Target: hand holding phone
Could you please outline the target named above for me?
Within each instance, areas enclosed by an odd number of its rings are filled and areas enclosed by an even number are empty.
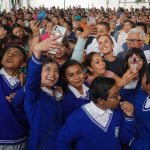
[[[51,35],[54,36],[62,36],[56,40],[58,41],[56,42],[60,42],[61,44],[63,37],[64,37],[66,32],[66,28],[63,27],[58,25],[55,25],[54,27]]]
[[[137,70],[139,64],[136,58],[130,57],[129,60],[129,68],[134,71],[138,71]]]
[[[51,36],[54,37],[52,36],[56,37],[61,36],[55,40],[58,42],[61,43],[63,39],[63,37],[64,37],[66,32],[66,28],[63,27],[58,25],[55,25],[52,32]],[[49,51],[49,53],[56,54],[57,49],[51,49],[53,50]]]
[[[96,25],[96,18],[94,17],[88,17],[88,19],[87,23],[90,24]]]
[[[41,24],[42,22],[45,18],[46,16],[46,12],[44,11],[42,11],[38,14],[37,19]]]

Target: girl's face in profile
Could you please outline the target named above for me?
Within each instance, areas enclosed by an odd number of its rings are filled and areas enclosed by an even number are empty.
[[[98,75],[104,75],[106,70],[106,66],[104,61],[100,54],[96,53],[98,54],[94,54],[91,62],[91,66],[87,68],[89,68],[89,70],[93,73],[91,74]]]
[[[78,89],[79,88],[82,86],[84,78],[84,76],[82,68],[77,64],[76,64],[72,66],[71,66],[67,68],[66,67],[65,73],[65,77],[68,83],[69,84],[74,87]]]
[[[45,64],[42,68],[41,79],[41,83],[43,87],[50,88],[55,85],[59,77],[59,69],[57,64],[55,63],[47,63],[49,64]]]

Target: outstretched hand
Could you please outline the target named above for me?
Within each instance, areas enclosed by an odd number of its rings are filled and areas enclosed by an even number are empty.
[[[42,53],[47,53],[47,52],[52,50],[55,49],[60,49],[62,45],[61,43],[57,42],[57,39],[61,37],[60,35],[58,36],[54,36],[47,39],[43,41],[42,41],[35,45],[34,50],[35,51],[33,51],[36,58],[40,58]]]
[[[91,24],[87,26],[87,29],[82,32],[80,36],[82,37],[80,38],[85,38],[85,39],[90,35],[96,35],[97,33],[97,29],[96,25],[92,24]]]

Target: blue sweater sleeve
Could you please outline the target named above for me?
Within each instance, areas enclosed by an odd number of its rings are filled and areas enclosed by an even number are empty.
[[[61,102],[61,104],[63,111],[64,118],[66,121],[66,118],[70,115],[73,110],[73,100],[74,100],[71,96],[70,94],[65,94]]]
[[[42,61],[37,59],[36,59],[34,55],[32,55],[32,57],[29,62],[28,67],[28,73],[27,80],[25,85],[25,89],[26,93],[25,91],[26,102],[31,103],[32,103],[36,102],[37,98],[38,97],[40,92],[38,91],[40,91],[41,79]]]
[[[137,128],[136,122],[134,118],[130,118],[126,117],[122,114],[123,115],[121,125],[119,134],[120,142],[123,144],[130,144],[130,143],[134,138],[136,134]]]
[[[81,133],[79,126],[80,118],[79,120],[80,116],[76,116],[76,114],[79,114],[77,110],[75,113],[71,114],[71,115],[67,120],[67,121],[62,128],[59,133],[57,139],[57,150],[70,150],[72,149],[72,145],[74,141],[80,137],[80,133]]]

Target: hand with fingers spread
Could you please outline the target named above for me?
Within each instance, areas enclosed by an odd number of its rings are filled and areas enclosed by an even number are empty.
[[[87,29],[82,32],[80,36],[82,36],[80,37],[85,39],[90,35],[96,35],[97,33],[97,29],[96,25],[90,24],[87,28]]]
[[[120,102],[121,108],[127,117],[133,117],[134,115],[134,106],[130,103],[126,101],[122,101],[124,102]]]
[[[40,22],[39,22],[35,20],[30,22],[30,27],[32,31],[34,37],[35,36],[39,36],[40,34],[39,29],[40,31]]]
[[[61,47],[61,43],[57,42],[57,39],[61,37],[62,36],[56,36],[54,37],[55,36],[51,37],[43,41],[36,44],[34,48],[34,54],[36,58],[40,58],[42,53],[48,53],[48,51],[55,49],[60,49]]]

